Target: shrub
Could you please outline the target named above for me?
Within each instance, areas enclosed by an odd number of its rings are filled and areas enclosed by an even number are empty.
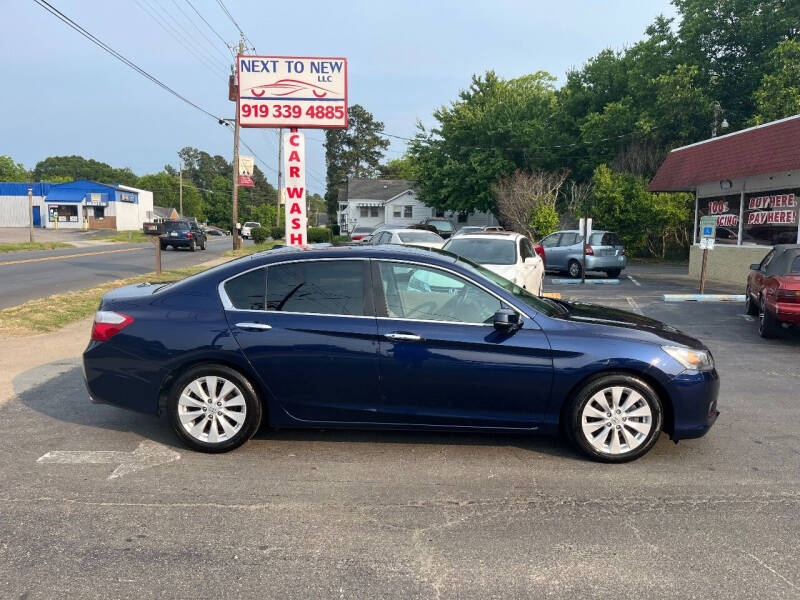
[[[285,236],[285,231],[284,227],[280,226],[274,226],[270,228],[270,236],[275,240],[281,239]]]
[[[331,230],[326,227],[308,227],[308,243],[314,243],[331,242],[332,240]]]
[[[258,227],[251,230],[251,234],[253,241],[257,244],[262,244],[266,242],[268,238],[268,230],[263,227]]]
[[[338,224],[333,224],[329,226],[331,227],[330,228],[333,236],[338,236],[341,234],[340,227]]]

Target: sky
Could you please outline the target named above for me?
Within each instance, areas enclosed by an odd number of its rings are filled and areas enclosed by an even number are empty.
[[[224,4],[260,55],[339,56],[348,58],[350,103],[360,103],[385,125],[385,133],[412,137],[418,120],[430,127],[434,110],[453,101],[474,75],[491,69],[509,79],[540,70],[551,72],[563,84],[565,73],[606,48],[621,49],[643,38],[645,29],[658,14],[676,15],[668,0],[488,0],[301,1],[223,0]],[[133,170],[137,175],[158,172],[166,164],[178,165],[177,151],[186,145],[232,158],[233,132],[158,87],[93,44],[30,0],[0,0],[0,14],[5,25],[0,40],[0,115],[0,151],[29,168],[48,156],[75,154]],[[217,0],[48,0],[52,5],[121,54],[214,116],[233,117],[235,104],[227,100],[227,77],[232,59],[222,40],[236,44],[240,34]],[[277,135],[273,129],[246,129],[242,134],[270,182],[276,185]],[[322,130],[306,132],[309,192],[324,193],[325,169]],[[404,143],[395,139],[386,154],[387,160],[403,155]],[[214,32],[199,19],[192,6],[209,22]]]

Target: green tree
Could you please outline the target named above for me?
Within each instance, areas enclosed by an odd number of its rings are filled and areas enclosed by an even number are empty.
[[[360,105],[356,104],[348,108],[348,129],[327,129],[325,142],[327,171],[326,178],[327,188],[325,198],[329,215],[335,215],[337,211],[338,191],[343,188],[349,177],[371,177],[377,175],[383,153],[390,143],[381,135],[385,124],[376,120],[372,114]]]
[[[417,169],[413,158],[407,155],[403,155],[402,157],[393,159],[378,167],[379,176],[384,179],[402,179],[415,180],[417,177]]]
[[[105,163],[75,155],[70,156],[57,156],[49,157],[37,163],[33,171],[33,178],[37,181],[51,181],[57,178],[68,178],[72,180],[85,179],[109,184],[118,183],[133,186],[137,186],[138,178],[130,168],[115,168]]]
[[[800,40],[785,40],[772,50],[760,85],[753,95],[756,112],[751,121],[755,125],[779,119],[800,113]]]
[[[28,172],[21,163],[15,163],[11,157],[6,155],[0,155],[0,181],[11,181],[22,182],[28,180]]]

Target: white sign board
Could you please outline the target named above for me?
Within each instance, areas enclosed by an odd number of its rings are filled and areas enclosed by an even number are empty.
[[[238,185],[244,187],[254,187],[253,173],[254,173],[254,156],[238,155]]]
[[[304,134],[297,132],[290,132],[283,135],[284,170],[285,174],[285,244],[291,246],[301,246],[307,243],[307,216],[305,178],[305,149]]]
[[[588,224],[588,230],[585,236],[588,239],[592,232],[592,218],[581,218],[579,222],[579,235],[583,240],[584,236],[584,229]]]
[[[239,55],[237,59],[238,100],[237,105],[241,127],[325,128],[347,128],[347,60],[342,58],[256,56]]]

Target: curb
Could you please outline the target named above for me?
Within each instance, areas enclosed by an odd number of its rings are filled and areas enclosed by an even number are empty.
[[[617,285],[620,283],[619,279],[588,279],[584,282],[588,285]],[[551,279],[550,283],[555,285],[570,284],[580,284],[583,282],[578,279]]]
[[[745,302],[745,295],[731,294],[664,294],[662,297],[664,302],[682,302],[686,301],[707,302]]]

